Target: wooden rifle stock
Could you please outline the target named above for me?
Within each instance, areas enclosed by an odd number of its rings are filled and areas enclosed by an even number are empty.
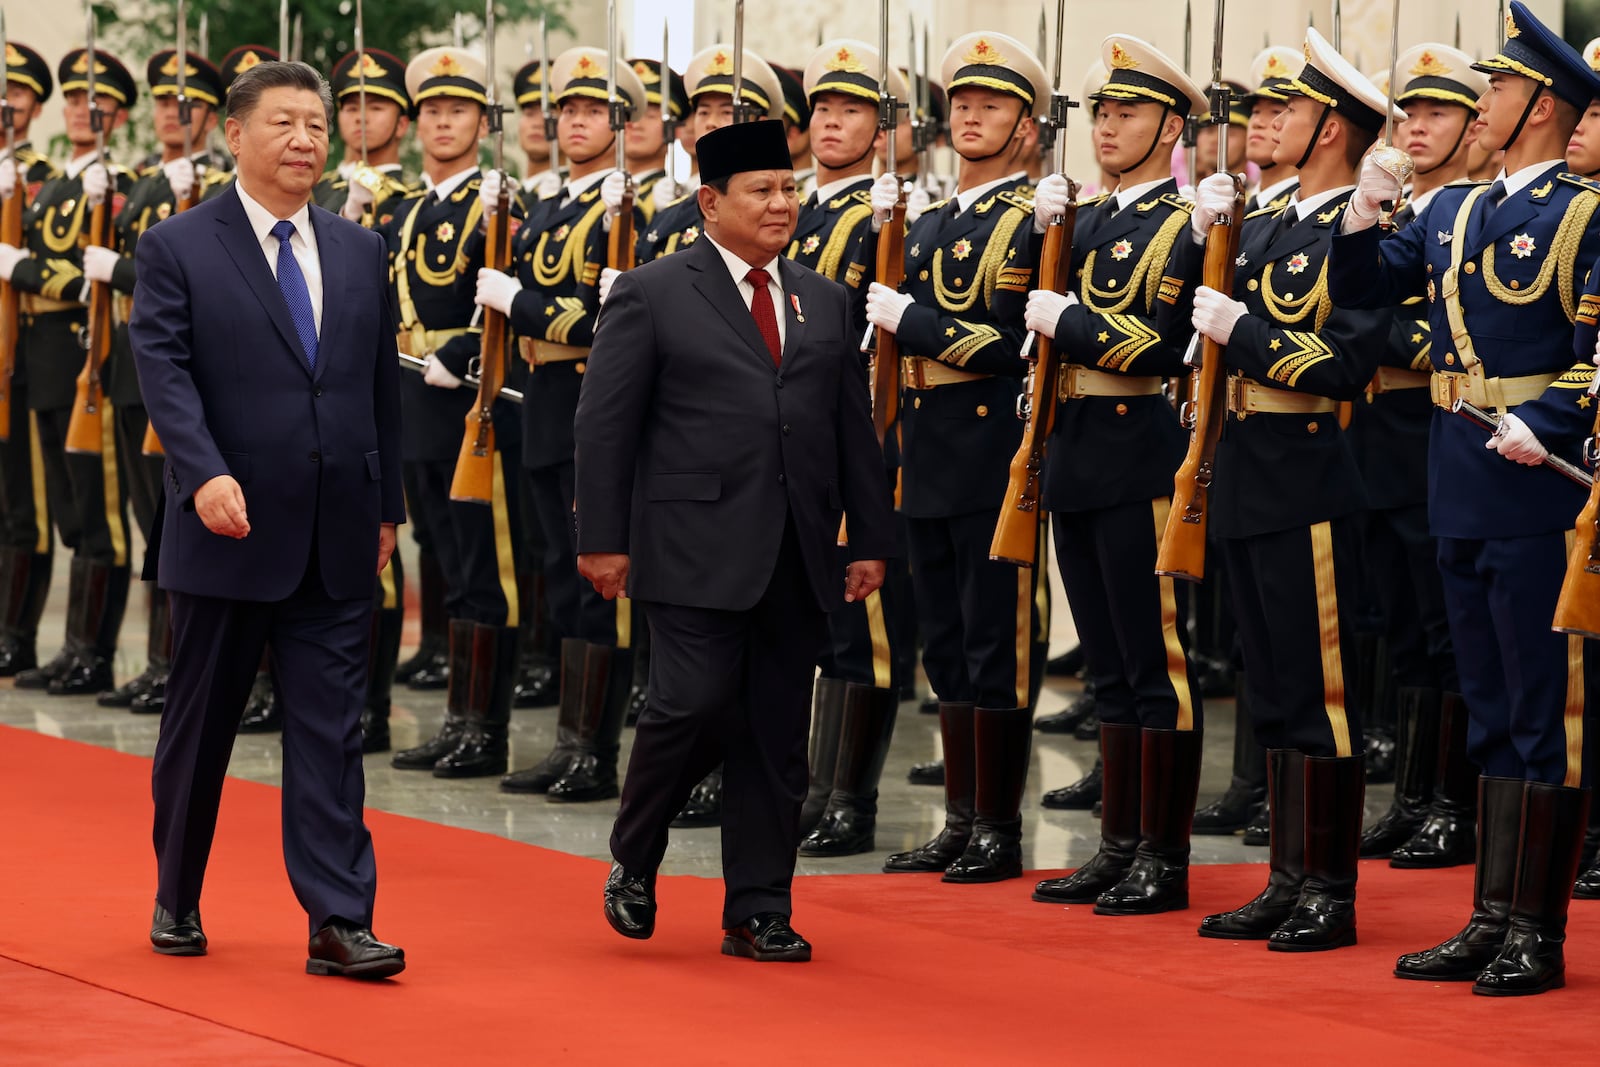
[[[66,452],[80,454],[102,454],[105,400],[102,375],[112,340],[112,295],[109,283],[95,281],[91,286],[87,325],[84,335],[86,342],[85,362],[76,382],[76,395],[65,440]],[[93,208],[86,245],[107,248],[115,247],[111,232],[111,189],[106,199]]]
[[[1034,335],[1033,358],[1017,413],[1024,421],[1023,435],[1009,468],[1009,481],[989,552],[991,559],[1030,567],[1036,563],[1041,497],[1041,482],[1048,437],[1053,426],[1060,362],[1054,344],[1042,335]],[[1070,284],[1072,247],[1078,190],[1074,182],[1069,189],[1069,205],[1059,221],[1053,221],[1044,234],[1039,271],[1039,288],[1065,294]]]
[[[621,272],[631,270],[636,264],[635,230],[634,221],[635,189],[631,180],[621,202],[618,215],[613,219],[608,237],[607,266]]]
[[[896,334],[880,328],[875,330],[874,345],[869,357],[869,386],[871,395],[873,424],[881,447],[898,418],[901,382],[901,360]],[[906,199],[903,187],[890,216],[880,232],[877,250],[876,278],[881,283],[898,292],[904,281],[904,238],[906,226]]]
[[[1558,632],[1600,640],[1600,537],[1600,479],[1596,479],[1587,501],[1577,518],[1565,576],[1556,607],[1552,629]],[[1586,446],[1591,458],[1600,456],[1600,414],[1597,414],[1593,435]]]
[[[9,440],[11,433],[11,384],[15,366],[16,349],[20,326],[20,293],[8,282],[0,282],[0,440]],[[15,247],[22,247],[22,218],[26,194],[26,171],[18,162],[16,186],[11,196],[0,203],[0,241]]]
[[[1175,475],[1173,499],[1159,546],[1155,573],[1196,582],[1203,580],[1208,509],[1208,492],[1214,472],[1215,453],[1226,414],[1226,347],[1201,335],[1201,365],[1194,373],[1188,417],[1192,433],[1187,454]],[[1243,188],[1237,181],[1232,217],[1219,217],[1208,231],[1202,280],[1206,286],[1231,296],[1244,206]]]
[[[493,422],[493,409],[506,377],[508,354],[508,325],[505,314],[485,306],[482,327],[478,394],[476,402],[465,418],[465,431],[450,489],[450,498],[456,501],[492,504],[496,449]],[[488,221],[485,265],[490,269],[504,271],[510,264],[509,192],[503,183],[497,209]]]

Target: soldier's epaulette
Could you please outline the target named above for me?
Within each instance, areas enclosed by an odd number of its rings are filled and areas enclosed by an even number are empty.
[[[137,177],[140,179],[150,177],[162,170],[161,164],[153,164],[138,171]]]
[[[234,171],[217,168],[212,168],[206,170],[202,184],[208,187],[225,183],[233,179]]]
[[[996,195],[996,199],[1005,204],[1031,214],[1034,209],[1034,201],[1031,194],[1032,190],[1031,185],[1025,195],[1022,188],[1001,191]]]
[[[1478,185],[1486,185],[1490,184],[1490,179],[1474,179],[1467,177],[1448,182],[1445,187],[1470,187]]]
[[[938,211],[945,207],[950,202],[950,198],[945,198],[932,203],[928,207],[923,210],[923,214],[927,214]]]
[[[1600,194],[1600,182],[1595,179],[1574,173],[1568,172],[1562,172],[1557,175],[1558,180],[1573,185],[1590,192]]]
[[[1104,192],[1088,198],[1080,198],[1076,203],[1079,208],[1090,207],[1100,204],[1111,196],[1110,192]]]
[[[853,200],[870,206],[871,202],[870,189],[857,189],[829,201],[827,206],[829,210],[838,210],[844,207]]]
[[[452,195],[450,199],[452,203],[458,203],[464,201],[470,196],[476,195],[482,183],[482,174],[476,174],[465,182]]]
[[[1174,208],[1180,209],[1191,214],[1195,209],[1195,204],[1177,193],[1165,193],[1159,198],[1160,202]]]
[[[1267,205],[1245,215],[1246,220],[1264,216],[1276,215],[1287,208],[1287,204],[1280,205],[1276,204]]]

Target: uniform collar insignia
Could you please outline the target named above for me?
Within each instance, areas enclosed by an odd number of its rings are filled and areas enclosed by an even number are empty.
[[[1549,196],[1553,189],[1553,180],[1545,182],[1547,183],[1534,189],[1530,190],[1529,196],[1534,199],[1538,200],[1542,200]]]

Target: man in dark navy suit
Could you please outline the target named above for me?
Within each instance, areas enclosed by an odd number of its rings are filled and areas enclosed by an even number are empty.
[[[267,647],[284,709],[283,835],[288,877],[311,922],[308,973],[384,978],[404,969],[403,950],[377,941],[371,932],[376,875],[371,838],[361,818],[364,792],[359,721],[365,695],[372,580],[394,550],[396,526],[404,517],[399,465],[398,365],[387,288],[387,255],[381,237],[312,205],[311,192],[326,163],[331,96],[321,76],[304,64],[268,62],[241,75],[231,89],[226,135],[240,175],[230,190],[144,236],[137,249],[138,280],[129,334],[149,415],[167,451],[162,520],[158,521],[159,586],[171,595],[174,643],[166,706],[153,771],[158,888],[151,937],[156,952],[200,956],[207,947],[197,908],[232,742],[263,649]]]
[[[614,865],[605,889],[606,918],[624,937],[647,938],[654,932],[654,876],[666,850],[669,824],[705,773],[723,761],[724,954],[769,961],[809,961],[812,947],[790,926],[791,886],[808,775],[806,757],[812,682],[829,610],[879,589],[894,542],[891,505],[843,287],[784,259],[799,207],[782,123],[770,120],[718,128],[699,141],[705,238],[688,249],[616,277],[601,315],[575,416],[578,569],[608,599],[625,593],[646,605],[653,650],[647,707],[641,715],[611,842]],[[851,561],[842,576],[835,556],[842,512],[847,514]]]

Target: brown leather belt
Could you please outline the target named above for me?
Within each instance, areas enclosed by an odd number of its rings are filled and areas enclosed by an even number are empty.
[[[1484,410],[1506,411],[1539,396],[1561,376],[1559,372],[1511,377],[1497,377],[1487,378],[1471,374],[1444,372],[1434,372],[1431,377],[1430,392],[1434,405],[1452,411],[1456,399],[1465,400]]]
[[[462,328],[432,331],[424,329],[420,325],[396,334],[398,352],[418,358],[424,358],[437,352],[450,340],[470,332],[470,328]]]
[[[86,305],[78,302],[52,299],[35,294],[20,294],[20,309],[23,314],[35,315],[67,311],[85,311]]]
[[[1387,366],[1380,366],[1368,388],[1368,393],[1374,395],[1405,390],[1427,388],[1431,385],[1431,373]]]
[[[590,348],[555,343],[526,337],[518,339],[519,350],[523,359],[531,366],[535,366],[559,362],[566,362],[587,360],[590,355]]]
[[[1242,376],[1233,376],[1228,379],[1227,392],[1227,410],[1241,417],[1255,413],[1315,414],[1332,412],[1337,408],[1334,400],[1316,395],[1267,387]]]
[[[1061,370],[1058,399],[1066,399],[1097,396],[1104,397],[1124,397],[1158,395],[1162,392],[1163,379],[1159,377],[1131,376],[1110,373],[1074,364],[1064,364]]]
[[[950,384],[974,381],[991,377],[992,375],[968,371],[925,357],[909,356],[902,359],[902,368],[905,388],[917,390],[924,390]]]

